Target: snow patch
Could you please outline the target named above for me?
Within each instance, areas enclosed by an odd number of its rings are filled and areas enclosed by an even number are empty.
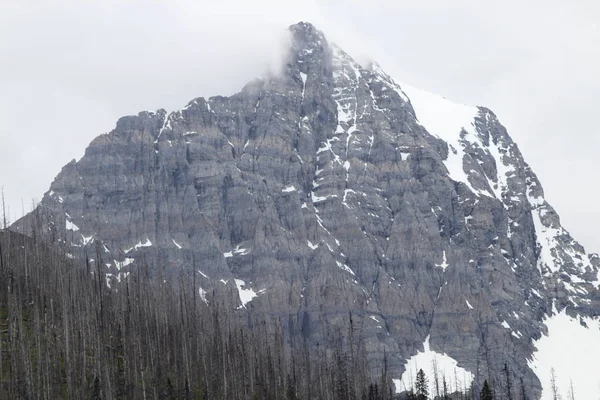
[[[235,249],[229,252],[222,253],[225,258],[230,258],[239,255],[243,256],[249,254],[250,250],[248,249],[242,248],[241,245],[237,245]]]
[[[473,379],[473,374],[466,370],[458,366],[457,361],[445,354],[438,353],[430,349],[430,336],[427,336],[424,343],[424,351],[418,353],[406,361],[406,370],[402,375],[400,379],[392,379],[395,385],[396,393],[408,390],[414,387],[418,370],[422,368],[431,383],[433,381],[434,373],[433,363],[436,364],[439,377],[445,376],[451,393],[455,390],[463,390],[468,387]]]
[[[201,287],[199,287],[199,295],[201,299],[204,303],[208,305],[209,304],[207,299],[206,298],[206,291]]]
[[[444,272],[449,265],[447,261],[446,254],[445,250],[444,249],[442,256],[442,263],[440,264],[436,264],[437,267],[441,267]]]
[[[247,303],[251,301],[253,298],[257,297],[257,293],[253,290],[250,288],[243,288],[247,285],[246,284],[243,280],[238,279],[234,279],[235,281],[236,286],[238,290],[240,302],[243,303],[241,307],[245,308]]]
[[[121,268],[125,267],[131,264],[135,261],[133,258],[125,258],[125,260],[123,261],[118,261],[114,260],[114,263],[117,269],[120,270],[121,270]]]
[[[210,279],[207,275],[200,270],[198,270],[199,275],[200,274],[207,279]]]
[[[302,99],[304,99],[305,95],[306,84],[307,76],[305,73],[301,72],[300,73],[301,79],[303,84],[302,91]]]
[[[540,247],[540,253],[538,257],[538,268],[543,276],[548,268],[552,272],[556,272],[561,268],[556,264],[554,256],[551,251],[560,245],[555,238],[562,233],[560,229],[549,227],[547,227],[542,223],[540,214],[540,208],[531,211],[531,213],[534,224],[537,242]]]
[[[355,274],[351,268],[346,264],[342,264],[341,262],[337,261],[336,262],[338,267],[345,271],[351,273],[349,274],[355,275]]]
[[[319,245],[318,244],[314,244],[309,240],[307,240],[307,243],[308,247],[312,249],[313,250],[317,249]]]
[[[470,303],[468,300],[465,300],[467,305],[469,309],[474,309],[474,308]]]
[[[146,241],[142,243],[140,240],[137,244],[130,248],[125,250],[124,253],[126,254],[132,251],[133,250],[137,251],[140,248],[144,247],[148,247],[152,246],[152,242],[147,238],[146,237]]]
[[[500,147],[490,138],[488,149],[489,153],[494,159],[496,164],[497,176],[495,177],[496,183],[488,182],[489,185],[492,189],[497,199],[502,200],[502,194],[508,190],[508,183],[507,178],[515,174],[515,168],[510,165],[506,165],[503,160],[503,155],[501,154]],[[511,197],[511,201],[515,202],[515,199]],[[521,201],[517,196],[516,201]]]
[[[311,197],[313,204],[325,201],[331,198],[336,198],[339,197],[335,194],[323,196],[318,196],[313,193],[315,192],[311,192]]]
[[[93,240],[93,235],[87,237],[82,234],[82,242],[84,246],[90,244]]]
[[[569,317],[564,311],[549,318],[545,322],[548,329],[548,335],[542,337],[533,343],[537,350],[528,362],[529,366],[536,374],[540,380],[543,388],[541,400],[549,400],[553,398],[551,391],[551,368],[555,371],[556,384],[562,397],[567,399],[570,389],[570,384],[572,380],[575,396],[579,399],[597,399],[600,382],[597,375],[597,369],[593,366],[595,361],[600,359],[600,321],[589,318],[581,318],[587,327],[581,325],[580,321]]]
[[[474,120],[478,113],[478,108],[452,102],[442,97],[402,83],[402,88],[409,98],[419,122],[429,133],[438,137],[448,143],[448,155],[444,163],[449,173],[449,177],[454,181],[464,183],[475,195],[489,195],[485,192],[474,188],[471,184],[464,168],[464,160],[465,154],[460,133],[465,130],[469,135],[476,136]]]
[[[293,192],[297,190],[294,186],[290,185],[291,186],[288,186],[282,189],[282,192],[286,193]]]
[[[77,226],[71,221],[67,219],[66,220],[66,229],[68,230],[75,231],[73,232],[79,231],[79,227]]]
[[[183,247],[181,245],[177,243],[173,238],[172,241],[173,242],[179,250],[180,249]]]

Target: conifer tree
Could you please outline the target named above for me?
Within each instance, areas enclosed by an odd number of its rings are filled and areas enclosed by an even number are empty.
[[[503,369],[503,371],[505,375],[506,385],[507,399],[509,400],[513,400],[512,387],[512,383],[510,375],[510,371],[509,371],[507,363],[505,363]]]
[[[487,380],[485,380],[483,386],[482,390],[480,394],[480,399],[483,400],[493,400],[494,398],[493,394],[490,388]]]
[[[419,400],[427,400],[429,392],[428,387],[427,377],[422,369],[419,369],[416,379],[416,399]]]

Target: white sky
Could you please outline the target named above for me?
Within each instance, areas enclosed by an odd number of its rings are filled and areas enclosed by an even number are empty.
[[[596,155],[600,140],[596,109],[600,102],[600,17],[600,2],[589,0],[507,0],[500,2],[473,0],[421,0],[399,1],[311,0],[307,1],[191,0],[104,0],[100,1],[54,0],[0,0],[0,184],[4,189],[12,220],[21,215],[22,203],[28,211],[33,198],[40,199],[64,163],[82,156],[85,148],[95,136],[111,130],[119,116],[135,114],[143,109],[178,109],[197,96],[228,95],[238,91],[247,81],[277,66],[285,44],[285,27],[300,20],[310,21],[359,60],[376,59],[394,78],[467,104],[488,106],[498,115],[541,180],[548,199],[562,217],[563,224],[589,251],[600,251],[600,240],[594,231],[600,223],[596,171],[600,171],[600,160]]]

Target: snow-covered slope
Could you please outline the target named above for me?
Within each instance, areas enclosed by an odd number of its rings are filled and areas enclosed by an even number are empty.
[[[417,119],[430,133],[445,141],[449,147],[448,156],[444,162],[450,177],[455,181],[464,183],[474,194],[487,194],[482,191],[474,188],[470,182],[468,174],[465,170],[464,163],[465,154],[463,141],[468,140],[462,133],[469,135],[472,141],[478,141],[474,121],[478,113],[478,108],[451,102],[445,98],[411,86],[403,83],[401,86],[404,93],[406,93],[416,113]]]
[[[517,191],[510,184],[519,167],[516,163],[515,147],[501,137],[487,139],[477,130],[477,117],[482,118],[484,114],[481,109],[451,102],[445,98],[402,83],[402,91],[407,94],[419,122],[431,133],[447,143],[449,151],[444,163],[452,180],[463,183],[476,196],[494,197],[504,203],[504,207],[509,210],[513,202],[527,201],[534,227],[537,250],[537,266],[544,288],[553,287],[561,292],[562,305],[559,312],[555,307],[548,313],[544,323],[549,333],[533,343],[537,350],[529,364],[540,380],[543,387],[542,400],[552,399],[551,382],[551,368],[555,371],[556,384],[563,396],[568,396],[572,386],[575,393],[575,398],[594,399],[600,398],[600,379],[594,367],[596,360],[600,359],[600,320],[587,317],[573,318],[566,315],[564,307],[582,308],[592,303],[586,296],[599,283],[597,266],[593,265],[598,256],[587,254],[560,224],[558,216],[545,199],[539,183],[533,176],[526,179],[527,187]],[[474,169],[468,159],[482,163],[477,154],[483,154],[495,164],[496,176]],[[420,353],[409,360],[412,369],[430,367],[433,354],[426,345],[426,353]],[[509,215],[508,237],[520,227]],[[515,332],[505,320],[501,322],[517,340],[522,337],[521,332]],[[396,382],[398,389],[406,387],[406,374]],[[483,176],[486,185],[474,187],[474,183]],[[452,367],[456,365],[455,360],[440,357]],[[532,293],[538,297],[542,295],[533,288]]]
[[[600,399],[600,376],[598,366],[598,360],[600,360],[600,321],[589,318],[572,318],[564,312],[554,311],[557,313],[545,321],[549,333],[534,343],[537,348],[529,364],[540,379],[543,385],[542,400],[553,400],[552,379],[552,370],[554,370],[555,384],[560,398],[570,399],[572,386],[575,399],[595,400]]]

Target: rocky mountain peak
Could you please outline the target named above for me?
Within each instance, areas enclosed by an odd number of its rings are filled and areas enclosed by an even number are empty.
[[[539,395],[542,378],[531,364],[537,340],[546,332],[545,319],[564,311],[585,319],[600,315],[599,257],[588,255],[560,224],[558,216],[544,198],[541,184],[496,116],[489,109],[461,105],[398,82],[375,64],[365,69],[309,23],[299,23],[290,27],[292,35],[291,59],[280,75],[248,84],[237,95],[194,99],[178,112],[145,112],[119,119],[114,130],[93,140],[82,159],[63,168],[37,209],[12,227],[24,233],[36,223],[74,257],[87,257],[104,266],[107,286],[115,288],[143,265],[156,272],[193,277],[206,304],[224,303],[235,313],[256,313],[284,318],[288,335],[300,337],[313,344],[347,340],[351,325],[366,345],[366,356],[377,374],[385,354],[401,391],[411,360],[421,354],[443,354],[480,384],[487,376],[499,377],[505,362],[516,380],[522,378]]]

